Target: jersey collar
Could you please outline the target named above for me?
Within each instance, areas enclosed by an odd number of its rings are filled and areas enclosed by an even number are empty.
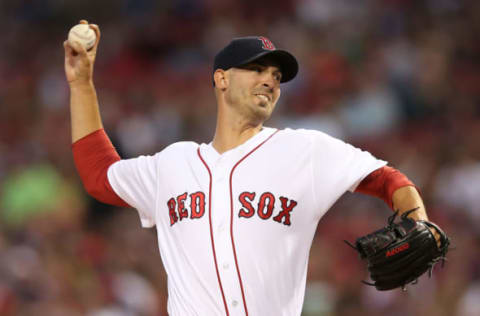
[[[214,164],[221,160],[227,160],[234,161],[241,158],[247,153],[264,141],[274,133],[278,130],[277,129],[268,127],[263,127],[261,131],[252,137],[242,144],[225,152],[221,154],[213,147],[212,142],[207,144],[203,143],[200,146],[200,150],[202,154],[207,161],[209,165]]]

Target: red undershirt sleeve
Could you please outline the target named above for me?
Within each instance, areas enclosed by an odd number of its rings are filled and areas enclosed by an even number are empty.
[[[121,159],[104,130],[100,129],[78,140],[72,144],[72,148],[73,156],[77,171],[87,192],[93,197],[101,202],[117,206],[126,207],[130,207],[130,205],[121,199],[113,190],[108,180],[107,173],[109,166]]]
[[[394,192],[398,189],[405,186],[412,186],[417,187],[402,173],[397,169],[387,166],[385,166],[372,172],[365,178],[361,182],[356,189],[355,192],[371,195],[383,199],[393,210],[393,204],[392,197]]]

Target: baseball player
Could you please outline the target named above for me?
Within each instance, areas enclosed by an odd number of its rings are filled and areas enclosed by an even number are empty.
[[[88,52],[78,43],[65,42],[65,70],[71,93],[72,146],[75,163],[86,190],[95,198],[108,204],[136,208],[143,227],[156,226],[159,250],[168,278],[168,312],[175,316],[200,315],[300,315],[304,298],[309,252],[318,222],[331,206],[347,191],[365,193],[379,197],[400,214],[418,206],[419,210],[409,215],[417,220],[428,220],[418,189],[403,174],[368,153],[319,131],[311,130],[276,129],[264,126],[264,122],[269,118],[280,96],[281,84],[293,80],[299,70],[296,58],[287,51],[278,49],[265,36],[235,38],[216,55],[213,65],[213,80],[218,109],[215,134],[211,143],[177,142],[154,155],[122,160],[117,154],[103,128],[92,73],[101,32],[97,25],[89,25],[98,34],[95,46]]]

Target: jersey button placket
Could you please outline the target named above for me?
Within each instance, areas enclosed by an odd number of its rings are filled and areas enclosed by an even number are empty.
[[[220,234],[224,234],[226,231],[226,225],[224,224],[220,224],[217,229],[217,232]]]
[[[243,308],[239,308],[239,300],[242,296],[237,273],[233,263],[234,259],[231,236],[230,235],[230,218],[231,214],[230,199],[230,190],[228,178],[230,170],[221,163],[218,163],[213,173],[213,187],[215,191],[212,194],[213,211],[212,214],[213,227],[218,227],[214,233],[214,237],[217,256],[218,269],[225,295],[225,298],[232,308],[231,315],[244,315]]]

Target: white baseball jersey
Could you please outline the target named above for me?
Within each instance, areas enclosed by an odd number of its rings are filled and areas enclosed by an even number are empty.
[[[197,144],[193,142],[181,142],[173,144],[153,156],[143,156],[114,163],[108,170],[108,179],[115,193],[138,210],[143,227],[156,226],[160,253],[168,278],[168,311],[171,316],[216,315],[276,315],[300,315],[304,299],[309,253],[318,221],[339,197],[348,190],[353,191],[363,178],[386,163],[359,149],[318,131],[265,128],[240,146],[220,154],[209,144]]]

